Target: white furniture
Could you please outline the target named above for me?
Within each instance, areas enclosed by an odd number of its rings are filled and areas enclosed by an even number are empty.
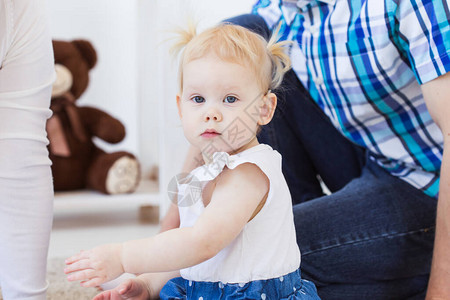
[[[71,213],[78,212],[85,209],[91,209],[95,207],[99,208],[103,207],[106,211],[110,206],[126,206],[127,208],[144,206],[148,205],[159,206],[160,198],[158,182],[147,180],[143,180],[140,184],[135,192],[130,194],[107,195],[97,192],[85,190],[65,192],[56,192],[54,206],[55,212],[60,213]]]

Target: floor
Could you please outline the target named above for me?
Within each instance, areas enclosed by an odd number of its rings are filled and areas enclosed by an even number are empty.
[[[99,204],[91,205],[86,204],[65,206],[55,206],[53,227],[51,235],[48,259],[47,279],[50,284],[47,294],[47,300],[78,300],[91,299],[99,292],[93,288],[88,289],[80,287],[78,283],[68,282],[63,272],[63,259],[68,257],[84,249],[89,249],[98,245],[107,243],[122,242],[127,240],[143,238],[155,235],[159,232],[158,206],[151,206],[141,207],[127,203],[116,203],[112,205],[104,205],[104,201]],[[132,275],[125,274],[117,279],[102,285],[102,289],[110,289]],[[0,290],[0,300],[3,299]]]

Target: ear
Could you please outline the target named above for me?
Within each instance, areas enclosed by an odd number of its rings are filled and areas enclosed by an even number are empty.
[[[97,61],[97,55],[96,51],[93,46],[89,41],[85,40],[75,40],[71,42],[80,52],[88,64],[89,68],[90,69],[91,69],[96,65]]]
[[[258,121],[258,125],[265,125],[269,123],[272,119],[277,105],[277,98],[275,94],[270,92],[265,96],[264,95],[263,99],[262,103],[260,107],[260,117]]]
[[[178,109],[179,118],[182,119],[181,104],[181,97],[178,93],[176,96],[177,107]]]

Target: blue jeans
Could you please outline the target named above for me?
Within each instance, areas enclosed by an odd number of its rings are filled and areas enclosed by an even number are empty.
[[[320,300],[317,294],[316,288],[312,282],[302,279],[300,273],[300,269],[281,277],[264,280],[256,280],[244,284],[234,283],[208,282],[199,282],[187,280],[180,277],[174,278],[168,281],[162,289],[160,295],[160,300],[180,300],[184,299],[195,300],[199,299],[208,300],[259,300],[263,299],[290,300]]]
[[[259,141],[270,145],[281,153],[283,160],[283,171],[292,194],[297,238],[302,255],[301,269],[303,278],[313,281],[317,285],[319,296],[323,299],[384,299],[424,299],[430,271],[435,229],[436,201],[402,180],[392,176],[369,159],[365,149],[355,145],[338,132],[311,98],[294,73],[289,71],[280,90],[275,91],[278,96],[278,106],[272,122],[265,126],[258,137]],[[271,34],[262,18],[253,15],[243,15],[227,21],[249,28],[267,38]],[[332,192],[329,196],[323,194],[318,175]]]

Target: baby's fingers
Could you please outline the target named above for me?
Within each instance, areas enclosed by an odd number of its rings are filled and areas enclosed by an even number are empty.
[[[113,290],[107,290],[109,291],[105,291],[95,296],[92,300],[118,300],[127,299],[125,298],[124,298],[117,293],[117,291]]]
[[[118,293],[118,294],[122,295],[127,296],[126,294],[129,292],[132,286],[132,284],[131,280],[128,279],[128,280],[118,286],[116,289]]]
[[[112,292],[108,290],[109,291],[105,291],[95,296],[92,300],[110,300],[114,299],[112,297]]]
[[[95,287],[100,285],[101,284],[106,282],[106,280],[99,277],[95,277],[93,278],[88,279],[90,280],[83,281],[81,282],[81,286],[86,287]]]
[[[97,275],[94,270],[90,269],[87,270],[79,271],[75,273],[69,275],[67,278],[68,281],[87,281],[97,277]]]
[[[79,261],[74,262],[69,265],[68,264],[64,270],[64,273],[67,274],[78,271],[80,271],[88,269],[92,269],[92,267],[89,260],[84,259]]]
[[[65,260],[65,264],[69,265],[73,263],[82,259],[88,258],[89,256],[89,252],[87,251],[79,251],[81,252],[70,257]]]

